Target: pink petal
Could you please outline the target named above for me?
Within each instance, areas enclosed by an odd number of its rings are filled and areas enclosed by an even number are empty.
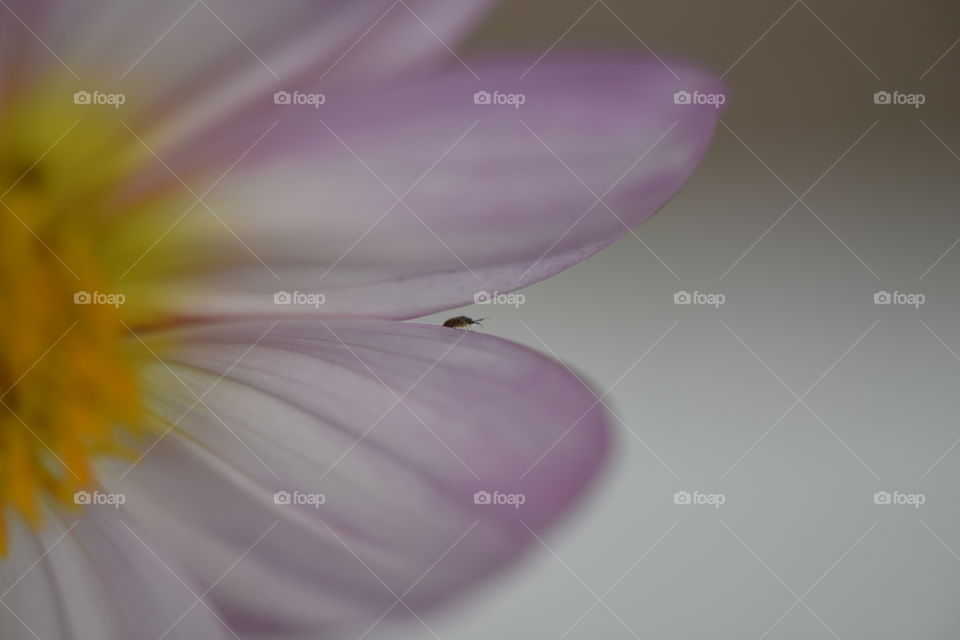
[[[271,3],[252,0],[184,0],[163,2],[102,0],[8,0],[9,12],[0,5],[1,18],[18,38],[16,56],[6,57],[33,78],[52,71],[75,81],[76,89],[125,93],[130,111],[123,111],[125,119],[158,150],[193,135],[198,127],[214,122],[226,123],[226,116],[241,109],[256,97],[267,96],[280,86],[317,87],[334,95],[348,86],[354,88],[452,57],[438,39],[455,46],[466,29],[492,4],[491,0],[466,0],[454,4],[440,0],[368,0],[359,3],[340,0],[279,0]],[[15,13],[27,27],[10,17]]]
[[[5,98],[18,86],[22,84],[26,73],[28,52],[42,44],[31,30],[31,25],[35,26],[39,24],[43,15],[48,11],[51,0],[5,0],[5,6],[0,4],[0,113],[4,106]],[[56,61],[52,55],[51,60]]]
[[[273,305],[271,293],[280,289],[323,293],[327,298],[320,312],[406,318],[470,302],[477,290],[512,290],[556,273],[602,248],[653,213],[676,193],[702,157],[719,116],[715,107],[674,104],[674,93],[680,89],[719,92],[717,83],[695,70],[677,66],[681,81],[657,62],[599,61],[539,65],[521,81],[526,66],[476,66],[482,82],[461,71],[410,82],[328,109],[285,107],[246,127],[196,140],[193,154],[174,159],[178,173],[200,177],[239,140],[250,142],[275,122],[276,126],[205,198],[220,220],[202,210],[180,227],[185,254],[196,250],[214,262],[203,282],[178,282],[170,289],[182,295],[178,309],[187,314],[285,312]],[[473,104],[475,90],[525,94],[526,104],[519,108]],[[220,167],[203,182],[212,183],[224,169]]]
[[[250,630],[314,632],[340,625],[369,626],[401,597],[418,614],[515,560],[520,551],[537,546],[534,536],[567,512],[600,468],[607,446],[606,420],[592,393],[559,364],[516,345],[481,334],[433,326],[366,320],[330,320],[326,323],[289,320],[276,324],[256,322],[181,330],[168,366],[199,396],[205,403],[189,411],[195,400],[163,366],[150,374],[153,410],[172,423],[182,416],[177,432],[160,441],[123,480],[107,480],[129,494],[131,507],[149,530],[174,544],[200,583],[210,583],[263,532],[270,532],[211,593],[232,626]],[[318,508],[273,504],[274,491],[324,493],[327,502]],[[474,504],[477,490],[526,496],[521,508]]]
[[[6,640],[66,639],[87,640],[128,640],[132,638],[175,640],[216,640],[233,636],[204,605],[194,605],[204,589],[190,582],[187,571],[144,533],[123,524],[124,512],[113,507],[87,507],[78,522],[72,516],[67,523],[51,513],[47,519],[49,525],[40,538],[15,522],[11,556],[0,563],[0,592],[7,607],[0,607],[0,636]]]

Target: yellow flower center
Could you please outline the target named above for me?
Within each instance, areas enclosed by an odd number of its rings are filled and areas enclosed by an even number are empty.
[[[154,273],[163,248],[128,275],[132,249],[146,247],[154,226],[146,221],[157,203],[116,205],[112,200],[134,167],[145,160],[116,114],[103,115],[97,107],[74,104],[72,90],[53,85],[0,101],[0,554],[6,554],[8,517],[20,517],[33,526],[39,525],[44,508],[54,503],[73,505],[75,493],[94,483],[92,462],[99,456],[128,454],[144,422],[138,375],[145,358],[153,358],[133,333],[135,327],[160,320],[138,275]],[[138,233],[144,240],[127,242]]]

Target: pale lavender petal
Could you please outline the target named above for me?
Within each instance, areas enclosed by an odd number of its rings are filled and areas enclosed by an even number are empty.
[[[6,7],[0,4],[0,99],[4,98],[11,94],[15,88],[22,85],[24,78],[26,53],[37,47],[42,47],[42,43],[31,30],[30,25],[37,25],[45,12],[51,0],[13,0],[6,2]],[[4,101],[0,100],[0,109],[4,107]],[[51,56],[54,63],[57,61]]]
[[[61,75],[79,90],[125,93],[127,101],[123,114],[128,123],[159,152],[214,122],[226,124],[229,115],[240,112],[255,98],[272,96],[273,91],[284,86],[327,91],[332,97],[454,57],[438,39],[452,47],[493,2],[482,0],[451,3],[440,0],[364,0],[277,0],[269,3],[252,0],[169,0],[164,2],[101,0],[8,0],[9,10],[0,7],[19,47],[9,59],[34,81],[51,74]]]
[[[406,318],[470,302],[477,290],[512,290],[558,272],[602,248],[656,211],[677,192],[704,154],[720,113],[713,106],[675,104],[675,91],[720,92],[720,85],[701,72],[676,65],[680,80],[658,62],[608,61],[542,64],[521,80],[524,65],[479,66],[480,83],[465,71],[408,82],[347,105],[277,109],[267,120],[195,141],[194,154],[175,159],[185,173],[198,176],[237,138],[252,140],[272,122],[279,124],[205,198],[220,220],[206,213],[193,217],[179,229],[185,253],[198,252],[211,260],[205,281],[177,282],[169,290],[185,314],[287,312],[272,305],[271,291],[292,290],[324,293],[326,301],[320,312]],[[520,107],[473,104],[475,90],[522,93],[527,101]]]
[[[593,393],[558,363],[498,338],[442,327],[380,321],[331,319],[325,323],[287,320],[277,324],[254,322],[183,330],[175,335],[180,346],[167,356],[170,369],[204,401],[190,411],[195,399],[167,369],[158,366],[151,374],[151,409],[170,422],[180,419],[176,432],[159,442],[122,480],[107,481],[128,493],[132,511],[155,533],[173,544],[201,583],[210,582],[262,534],[262,540],[210,594],[231,623],[251,631],[317,631],[339,625],[370,625],[395,604],[396,595],[419,614],[515,560],[520,551],[538,546],[535,536],[567,512],[598,472],[607,450],[607,420]],[[319,508],[273,504],[274,491],[326,496]],[[522,506],[475,504],[476,491],[524,495]],[[118,465],[112,476],[120,476],[130,463]],[[400,604],[392,614],[408,613]]]
[[[185,568],[150,536],[124,523],[125,512],[114,507],[94,506],[76,514],[48,514],[42,535],[29,531],[19,522],[13,522],[11,555],[0,563],[0,594],[6,607],[0,607],[0,637],[7,639],[129,640],[133,638],[176,640],[216,640],[233,636],[209,609],[196,602],[204,590],[191,580]]]

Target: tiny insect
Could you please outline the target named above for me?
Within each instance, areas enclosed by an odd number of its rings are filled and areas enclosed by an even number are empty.
[[[489,318],[482,318],[475,320],[465,316],[458,316],[444,321],[443,326],[453,328],[468,329],[473,325],[478,325],[482,326],[481,322]]]

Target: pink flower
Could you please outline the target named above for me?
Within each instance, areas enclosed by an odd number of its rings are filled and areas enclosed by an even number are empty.
[[[399,321],[470,303],[483,292],[511,291],[553,275],[602,249],[665,203],[689,176],[707,146],[718,115],[713,105],[675,99],[677,91],[718,92],[715,81],[690,68],[628,58],[463,62],[448,50],[490,3],[484,0],[372,0],[357,2],[199,0],[192,2],[3,0],[0,15],[0,373],[0,604],[2,638],[183,639],[329,634],[398,614],[418,616],[514,561],[582,495],[607,454],[607,422],[596,396],[561,365],[522,347],[480,333]]]

